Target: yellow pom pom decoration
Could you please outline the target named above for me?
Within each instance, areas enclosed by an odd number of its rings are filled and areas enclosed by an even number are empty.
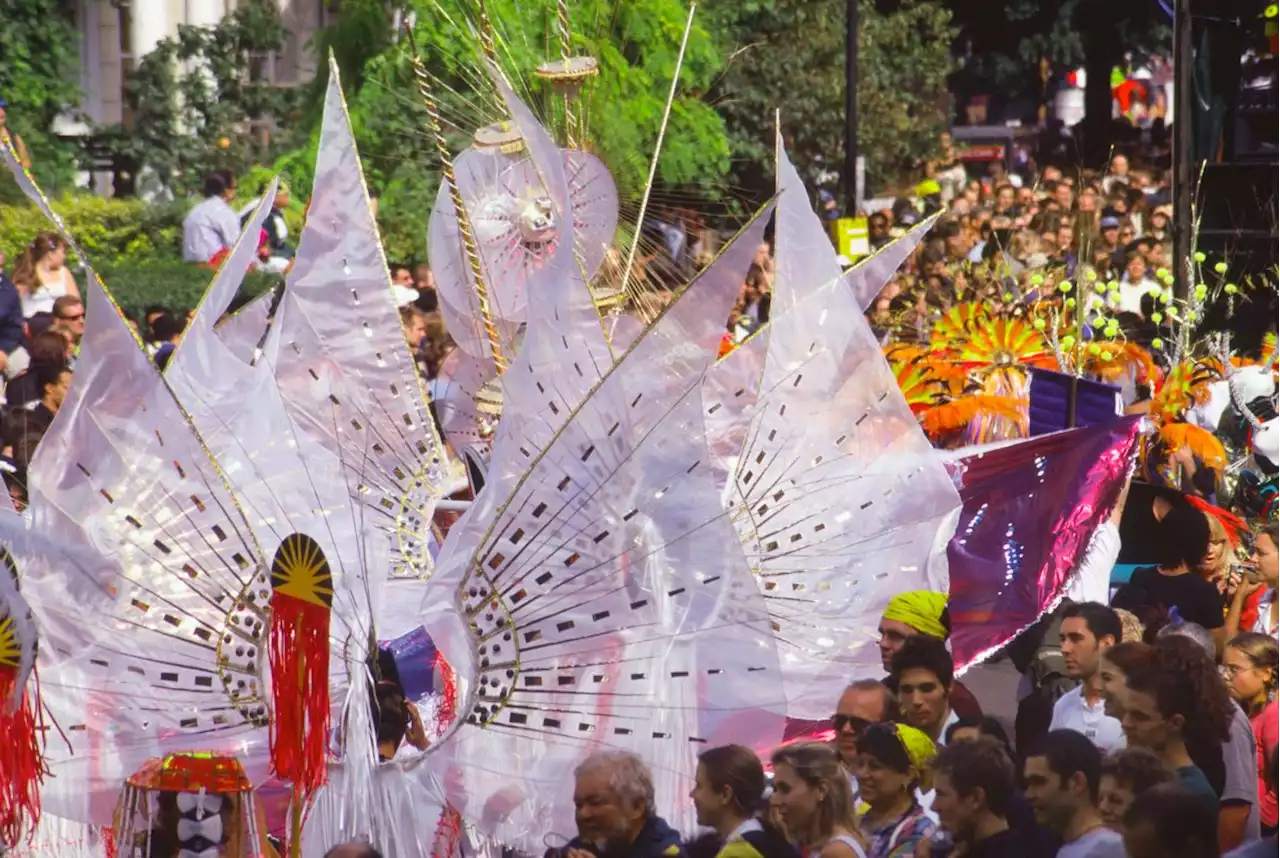
[[[1214,266],[1214,271],[1219,274],[1223,274],[1227,271],[1228,265],[1223,261],[1218,261]]]
[[[1164,344],[1161,338],[1154,338],[1151,342],[1151,347],[1155,349],[1159,349],[1163,348]]]
[[[1199,263],[1203,263],[1206,261],[1206,257],[1204,253],[1200,251],[1196,251],[1193,255],[1195,262]]]

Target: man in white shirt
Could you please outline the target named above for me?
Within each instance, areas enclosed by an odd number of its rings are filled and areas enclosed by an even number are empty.
[[[1095,601],[1069,605],[1064,611],[1060,634],[1062,651],[1068,676],[1080,680],[1081,685],[1059,698],[1054,706],[1050,730],[1073,730],[1084,735],[1104,754],[1126,746],[1121,721],[1105,714],[1099,666],[1103,655],[1122,638],[1122,628],[1119,618],[1111,608]]]
[[[209,263],[221,252],[234,246],[241,230],[240,219],[229,203],[236,193],[235,175],[229,170],[219,168],[206,176],[203,186],[204,199],[191,210],[183,221],[183,259],[188,262]]]

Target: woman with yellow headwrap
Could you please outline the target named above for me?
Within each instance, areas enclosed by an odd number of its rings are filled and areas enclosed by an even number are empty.
[[[869,844],[868,858],[912,858],[919,843],[932,836],[934,825],[917,799],[918,792],[931,789],[930,764],[936,754],[935,744],[922,732],[905,724],[878,723],[870,726],[857,740],[857,753],[853,763],[853,774],[857,777],[862,805],[859,809],[859,825]]]

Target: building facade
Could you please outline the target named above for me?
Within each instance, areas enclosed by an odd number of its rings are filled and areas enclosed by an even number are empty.
[[[79,0],[78,11],[83,99],[81,112],[97,124],[129,123],[124,94],[125,79],[134,66],[163,39],[176,36],[181,25],[212,26],[238,5],[238,0]],[[266,76],[270,82],[284,86],[305,82],[315,74],[316,64],[307,46],[316,33],[328,24],[336,6],[336,0],[276,0],[287,35],[284,50],[266,61]]]

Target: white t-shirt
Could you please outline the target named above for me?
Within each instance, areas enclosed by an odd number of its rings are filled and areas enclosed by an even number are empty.
[[[1127,312],[1141,314],[1141,308],[1142,298],[1153,290],[1168,291],[1161,289],[1159,284],[1152,280],[1144,278],[1141,282],[1129,282],[1127,279],[1119,284],[1119,310]]]
[[[1091,536],[1078,569],[1070,578],[1064,592],[1064,597],[1076,603],[1093,602],[1108,604],[1110,600],[1110,578],[1121,548],[1121,540],[1118,526],[1108,518],[1097,527]]]
[[[1057,858],[1126,858],[1126,852],[1121,834],[1108,828],[1101,827],[1092,830],[1075,840],[1061,846],[1057,853]]]
[[[1059,698],[1054,706],[1050,729],[1068,729],[1082,734],[1091,741],[1105,754],[1126,747],[1126,742],[1120,721],[1105,714],[1105,702],[1100,698],[1093,707],[1088,705],[1083,695],[1083,689],[1081,685]]]

